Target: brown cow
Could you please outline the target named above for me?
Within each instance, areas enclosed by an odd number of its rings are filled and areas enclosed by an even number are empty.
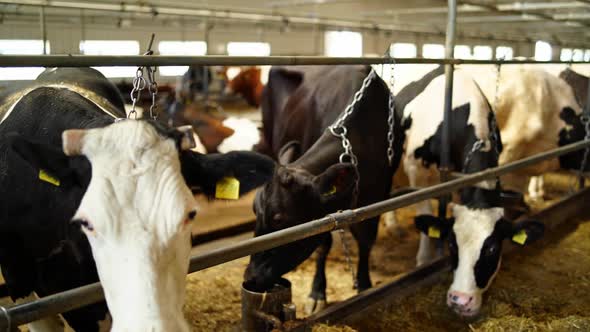
[[[255,107],[259,107],[261,102],[264,86],[261,80],[261,69],[256,67],[249,67],[251,68],[244,69],[229,82],[226,92],[236,94],[242,96],[246,100],[248,104]]]

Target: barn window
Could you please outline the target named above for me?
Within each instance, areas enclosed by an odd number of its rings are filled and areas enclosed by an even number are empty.
[[[509,60],[513,59],[513,48],[508,46],[498,46],[496,49],[496,59],[500,59]]]
[[[0,40],[0,54],[5,55],[39,55],[43,54],[43,40]],[[0,80],[33,80],[45,69],[40,67],[18,67],[16,68],[0,68]],[[51,47],[47,40],[46,45],[48,55]]]
[[[445,47],[441,44],[424,44],[422,50],[422,56],[425,58],[431,58],[440,59],[445,57]]]
[[[139,55],[140,49],[139,41],[129,40],[86,40],[80,42],[79,46],[81,54],[88,55]],[[113,78],[120,77],[125,77],[130,78],[134,77],[137,67],[96,67],[97,70],[107,77]]]
[[[271,53],[271,48],[269,43],[259,42],[229,42],[227,45],[227,54],[231,56],[269,56]]]
[[[572,59],[572,54],[573,50],[569,48],[562,48],[561,51],[560,56],[560,60],[563,61],[571,61]]]
[[[395,58],[415,58],[417,55],[417,48],[415,44],[411,43],[395,43],[390,45],[390,55]]]
[[[471,48],[467,45],[456,45],[454,48],[454,58],[461,59],[470,59],[471,57]]]
[[[575,61],[583,61],[584,59],[584,50],[580,49],[574,49],[572,53],[572,60]]]
[[[585,50],[584,55],[584,61],[588,62],[589,60],[590,62],[590,49],[586,49],[588,50]]]
[[[325,34],[325,56],[342,57],[360,57],[363,53],[363,42],[361,33],[349,31],[327,31]]]
[[[473,55],[474,59],[483,60],[489,60],[493,58],[493,50],[490,46],[484,45],[479,45],[474,47],[473,51]]]
[[[544,41],[537,41],[535,44],[535,55],[534,57],[536,61],[550,61],[552,57],[552,48],[550,44]]]
[[[158,50],[161,55],[176,55],[199,56],[206,55],[207,51],[207,43],[203,41],[161,41],[158,45]],[[162,66],[158,69],[162,76],[181,76],[188,70],[188,66]]]

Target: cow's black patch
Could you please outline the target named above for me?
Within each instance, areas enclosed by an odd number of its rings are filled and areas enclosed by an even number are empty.
[[[509,233],[511,226],[509,222],[503,219],[499,219],[496,223],[494,230],[490,236],[485,240],[481,249],[479,257],[474,267],[474,271],[476,283],[479,288],[485,288],[497,269],[500,261],[502,249],[502,243],[504,239]]]
[[[577,115],[573,109],[569,107],[564,107],[560,113],[560,118],[566,123],[566,127],[559,132],[559,140],[558,142],[559,146],[564,146],[584,139],[585,135],[585,129],[582,123],[579,115]],[[579,150],[559,157],[560,167],[563,169],[577,170],[580,168],[584,153],[584,150]],[[590,163],[587,163],[586,170],[590,170]]]

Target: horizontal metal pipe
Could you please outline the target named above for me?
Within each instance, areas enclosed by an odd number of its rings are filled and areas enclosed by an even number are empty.
[[[159,55],[147,56],[142,55],[132,56],[106,56],[72,55],[0,55],[0,67],[75,67],[106,66],[170,66],[193,65],[216,65],[221,66],[244,65],[349,65],[388,64],[392,63],[401,64],[451,64],[455,65],[466,64],[552,64],[590,63],[582,61],[577,62],[555,60],[551,61],[519,60],[491,60],[404,58],[364,57],[335,57],[313,56],[266,56],[262,57],[248,56],[163,56]]]
[[[347,210],[333,214],[299,225],[251,239],[192,257],[190,262],[189,273],[198,271],[256,253],[322,233],[346,227],[395,209],[417,203],[424,200],[453,192],[461,188],[529,166],[544,160],[550,159],[582,149],[590,146],[590,140],[578,142],[562,147],[535,155],[512,163],[463,176],[458,179],[439,184],[401,196],[389,199],[352,210]],[[103,299],[100,283],[95,283],[90,285],[48,296],[32,302],[7,308],[7,312],[13,325],[21,325],[44,317],[87,305]],[[6,327],[7,321],[5,316],[0,311],[0,330]]]

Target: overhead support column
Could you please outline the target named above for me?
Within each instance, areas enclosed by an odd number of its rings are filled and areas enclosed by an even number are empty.
[[[452,64],[445,64],[445,86],[444,109],[444,114],[442,132],[440,164],[439,168],[441,183],[450,180],[451,164],[450,160],[451,150],[451,132],[452,110],[453,79],[454,75],[454,68]],[[448,18],[446,35],[445,58],[453,58],[455,42],[457,4],[457,0],[448,0]],[[439,198],[439,218],[446,218],[446,207],[449,201],[449,195]]]

